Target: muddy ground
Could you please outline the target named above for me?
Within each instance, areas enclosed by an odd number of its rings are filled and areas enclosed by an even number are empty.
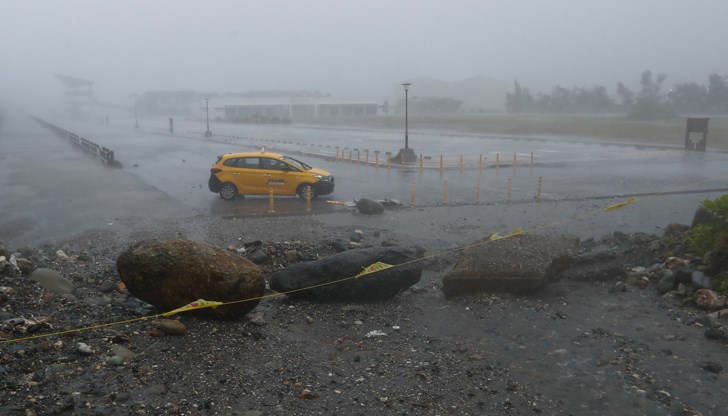
[[[423,277],[415,287],[388,301],[360,304],[292,301],[283,296],[266,299],[245,319],[229,321],[206,320],[186,315],[177,316],[188,327],[185,335],[168,335],[155,330],[149,319],[38,339],[4,343],[0,360],[0,414],[76,414],[327,415],[331,414],[466,415],[494,414],[595,415],[722,415],[728,412],[726,373],[716,367],[725,364],[725,343],[707,338],[699,319],[707,313],[658,296],[653,287],[626,286],[626,291],[614,290],[616,280],[597,282],[560,281],[530,295],[482,294],[447,300],[440,290],[442,276],[453,266],[454,254],[428,262]],[[204,230],[209,242],[230,250],[259,239],[272,254],[262,267],[268,272],[287,265],[284,251],[297,251],[301,260],[333,254],[336,243],[348,243],[353,227],[328,227],[318,216],[301,217],[214,219],[196,217],[178,221],[127,224],[123,232],[91,230],[67,239],[32,247],[8,247],[32,258],[36,266],[57,270],[75,285],[71,296],[53,294],[24,276],[2,279],[2,321],[14,318],[35,319],[25,335],[36,335],[143,317],[158,312],[117,289],[116,256],[131,243],[146,238],[190,238]],[[418,244],[433,252],[424,241],[410,241],[390,230],[363,229],[363,247],[385,244]],[[3,339],[23,336],[21,325],[12,330],[4,326]],[[649,262],[650,253],[640,252],[641,262]],[[60,249],[71,258],[66,261],[55,254]],[[81,352],[79,342],[89,347]]]

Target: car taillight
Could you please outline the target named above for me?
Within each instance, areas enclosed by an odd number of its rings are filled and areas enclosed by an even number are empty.
[[[223,171],[221,170],[223,169],[216,168],[211,168],[211,170],[210,170],[212,174],[218,173]]]

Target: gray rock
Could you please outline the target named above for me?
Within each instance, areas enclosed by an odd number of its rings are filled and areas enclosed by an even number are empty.
[[[376,215],[383,214],[384,210],[384,206],[380,203],[376,201],[366,198],[362,198],[358,200],[357,199],[356,204],[357,208],[360,213],[368,215]]]
[[[659,280],[656,287],[658,294],[662,295],[673,290],[675,287],[675,274],[671,270],[667,269],[663,269],[658,275]]]
[[[77,343],[77,350],[80,354],[85,355],[89,355],[93,354],[94,351],[92,350],[90,346],[82,342],[78,342],[80,343]]]
[[[570,261],[568,269],[559,274],[558,278],[562,279],[580,281],[605,281],[620,278],[626,275],[625,266],[616,252],[611,249],[602,251],[584,254],[573,257]]]
[[[363,238],[363,237],[360,231],[358,234],[357,232],[355,232],[351,234],[349,238],[351,242],[361,242]]]
[[[558,279],[558,275],[568,268],[579,247],[578,237],[563,235],[538,235],[522,234],[513,237],[500,239],[493,241],[484,240],[483,244],[472,246],[462,252],[453,270],[444,277],[442,289],[446,296],[452,296],[482,292],[522,292],[538,289]]]
[[[136,358],[136,354],[132,351],[125,347],[117,345],[113,350],[114,355],[105,357],[105,362],[110,365],[116,366],[120,366],[124,364],[132,361]]]
[[[712,287],[712,281],[710,277],[706,276],[703,272],[699,271],[694,271],[691,275],[691,281],[696,288],[709,289]]]
[[[697,289],[693,295],[693,299],[698,307],[707,310],[713,311],[723,309],[726,305],[726,298],[711,290],[705,289]]]
[[[187,332],[187,328],[185,324],[178,320],[174,319],[160,319],[152,321],[152,326],[160,329],[164,333],[170,335],[185,335]]]
[[[69,294],[73,291],[74,287],[73,283],[67,279],[63,277],[57,272],[53,270],[44,268],[37,269],[31,274],[30,279],[37,282],[45,289],[52,292],[63,295],[65,294]]]
[[[257,299],[247,302],[243,302],[212,308],[197,309],[194,313],[208,316],[228,318],[241,316],[255,308],[265,289],[265,284],[261,271],[255,264],[243,257],[206,243],[184,240],[147,240],[130,247],[122,253],[117,260],[117,270],[128,291],[136,297],[161,309],[167,311],[175,309],[200,299],[210,301],[227,302],[248,299]]]
[[[341,252],[320,260],[294,264],[270,276],[270,286],[274,291],[285,292],[311,287],[312,289],[289,293],[290,297],[330,301],[361,301],[391,298],[419,281],[422,270],[422,263],[416,262],[333,284],[315,287],[315,286],[356,276],[369,266],[378,262],[394,265],[411,261],[416,259],[416,250],[409,248],[367,248]]]
[[[5,259],[4,260],[4,256],[0,256],[0,277],[19,277],[22,273],[21,269],[11,262]]]

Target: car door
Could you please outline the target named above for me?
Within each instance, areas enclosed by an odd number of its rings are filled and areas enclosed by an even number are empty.
[[[294,195],[296,192],[296,186],[297,186],[295,174],[292,170],[293,168],[288,164],[278,159],[266,157],[261,157],[261,165],[263,174],[265,178],[265,184],[268,189],[273,189],[274,193],[282,195]]]
[[[239,171],[238,169],[239,174],[236,185],[238,188],[240,194],[257,195],[263,195],[268,193],[268,189],[267,180],[269,175],[261,167],[261,158],[257,157],[244,157],[239,159],[238,163]]]

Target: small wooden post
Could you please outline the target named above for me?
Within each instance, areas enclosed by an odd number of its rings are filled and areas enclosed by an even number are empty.
[[[423,171],[423,158],[422,154],[420,154],[419,159],[419,167],[420,175],[422,175]]]
[[[448,203],[448,181],[446,180],[444,180],[443,193],[443,203],[446,204]]]
[[[268,212],[270,213],[274,213],[275,212],[274,205],[274,191],[271,187],[269,190],[269,208]]]
[[[416,184],[414,183],[412,183],[411,190],[411,207],[413,207],[415,206],[416,198]]]
[[[507,185],[507,200],[510,204],[512,197],[512,179],[510,178],[508,178]]]
[[[538,181],[538,186],[536,199],[540,199],[542,190],[542,178],[543,177],[539,176]]]
[[[480,179],[477,179],[476,186],[476,193],[475,200],[476,204],[479,204],[480,202],[480,194],[481,188]]]

